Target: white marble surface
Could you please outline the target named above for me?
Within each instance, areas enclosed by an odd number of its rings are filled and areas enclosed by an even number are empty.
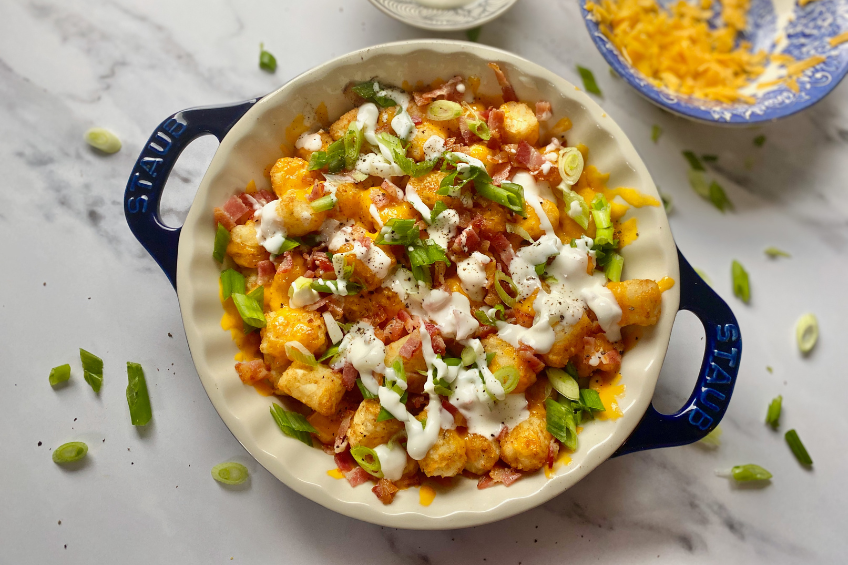
[[[631,137],[662,189],[676,199],[671,222],[679,246],[694,265],[706,270],[739,317],[745,346],[741,374],[726,420],[723,446],[714,452],[690,446],[626,456],[606,463],[575,488],[539,508],[503,522],[467,530],[423,533],[376,527],[338,516],[293,493],[252,461],[225,428],[206,397],[192,365],[173,288],[127,229],[120,204],[126,179],[143,142],[163,117],[184,107],[235,101],[271,91],[285,80],[332,57],[375,43],[430,36],[386,18],[363,0],[261,1],[1,1],[0,6],[0,275],[0,361],[0,427],[4,432],[0,502],[0,561],[7,563],[315,563],[757,563],[842,562],[848,545],[841,531],[848,520],[844,369],[837,354],[848,331],[845,285],[848,242],[848,82],[806,113],[753,131],[696,125],[664,114],[607,73],[580,20],[576,3],[527,0],[483,30],[480,41],[518,53],[576,82],[575,62],[593,68],[605,95],[601,103]],[[680,316],[657,393],[657,406],[672,411],[689,392],[703,349],[697,324]],[[681,149],[720,155],[718,174],[737,210],[723,216],[689,189]],[[179,223],[216,145],[208,139],[196,143],[180,160],[163,205],[172,224]],[[129,425],[124,397],[126,360],[140,361],[148,373],[155,423],[140,433]],[[797,428],[816,463],[806,472],[795,461],[780,436],[762,424],[769,399],[784,394],[783,430]],[[756,461],[774,472],[772,484],[760,489],[738,489],[713,475],[715,469]],[[794,344],[794,321],[806,310],[818,314],[823,337],[811,356],[802,359]],[[210,466],[232,457],[248,464],[253,476],[245,489],[226,489],[209,478]],[[104,357],[106,380],[99,398],[84,384],[76,356],[80,345]],[[50,449],[74,438],[87,441],[92,449],[84,467],[67,471],[50,462]],[[82,142],[82,132],[96,124],[118,132],[125,148],[113,157],[96,154]],[[731,295],[729,270],[736,257],[751,273],[753,302],[745,306]],[[71,385],[53,392],[46,381],[50,367],[68,362],[75,368]],[[274,76],[256,68],[260,40],[277,56],[280,65]],[[769,260],[761,251],[770,244],[790,250],[793,259]],[[649,140],[653,123],[665,129],[658,145]],[[750,141],[761,132],[769,139],[761,149]]]

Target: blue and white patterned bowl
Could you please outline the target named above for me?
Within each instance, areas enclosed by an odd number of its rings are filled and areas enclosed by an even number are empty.
[[[497,18],[507,11],[518,0],[473,0],[463,5],[453,8],[441,9],[426,6],[415,0],[369,0],[373,5],[387,15],[414,27],[435,31],[461,31],[481,26]]]
[[[798,112],[814,104],[826,96],[842,79],[848,71],[848,42],[834,47],[829,44],[829,39],[848,31],[848,0],[816,0],[801,8],[792,0],[752,0],[748,16],[748,26],[743,35],[757,51],[777,52],[776,41],[782,31],[786,39],[779,44],[782,51],[800,61],[816,55],[825,55],[828,59],[797,77],[799,92],[794,92],[784,85],[757,91],[755,104],[714,102],[674,93],[655,86],[623,59],[619,52],[602,33],[598,25],[587,11],[583,0],[581,8],[590,36],[610,66],[643,96],[668,111],[695,120],[726,125],[746,125],[775,120]],[[659,0],[660,4],[667,5],[677,0]]]

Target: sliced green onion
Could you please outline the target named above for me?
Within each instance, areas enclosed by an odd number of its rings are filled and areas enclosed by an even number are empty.
[[[310,170],[318,170],[326,167],[330,173],[334,174],[339,172],[345,167],[345,150],[344,139],[342,138],[330,144],[326,151],[315,151],[310,157],[308,168]]]
[[[604,272],[608,280],[619,283],[624,263],[624,259],[620,254],[613,252],[610,256],[609,260],[604,269]]]
[[[766,136],[764,135],[759,135],[753,139],[753,144],[758,147],[762,147],[765,144],[766,140]]]
[[[690,169],[688,172],[688,178],[690,185],[696,193],[705,198],[710,198],[710,186],[707,181],[706,173],[700,170]]]
[[[85,132],[84,138],[89,145],[107,154],[113,154],[117,152],[121,149],[122,145],[121,141],[115,134],[108,130],[103,128],[91,128]]]
[[[718,156],[716,155],[711,154],[707,154],[701,156],[702,161],[707,162],[717,162],[718,160]]]
[[[520,379],[520,375],[517,369],[512,366],[506,366],[500,368],[493,373],[494,378],[498,380],[503,386],[504,392],[507,394],[511,393],[517,386]]]
[[[718,448],[721,442],[720,438],[721,438],[723,431],[718,424],[713,430],[698,442],[711,448]]]
[[[732,203],[727,196],[722,186],[714,181],[709,184],[709,200],[720,212],[724,213],[726,209],[732,209],[734,208]]]
[[[81,348],[80,349],[80,358],[84,374],[84,379],[91,387],[95,393],[99,392],[101,388],[103,379],[103,362],[101,358]]]
[[[327,349],[327,351],[317,360],[320,362],[327,360],[335,356],[339,353],[339,344],[336,344]],[[332,365],[332,361],[330,364]]]
[[[465,346],[462,351],[461,356],[462,366],[467,367],[473,365],[477,360],[476,352],[473,348],[469,346]]]
[[[566,214],[585,230],[588,229],[590,214],[590,209],[584,198],[580,195],[572,190],[562,182],[558,187],[562,191]],[[579,208],[575,210],[575,204]]]
[[[523,186],[514,183],[502,182],[499,187],[486,180],[478,178],[474,178],[474,185],[476,192],[481,196],[487,199],[502,205],[525,218]]]
[[[458,103],[445,100],[437,100],[431,103],[430,103],[427,109],[426,116],[429,120],[436,121],[444,121],[457,118],[462,115],[462,106]]]
[[[712,287],[713,285],[711,278],[706,274],[706,272],[701,269],[697,268],[694,268],[695,271],[703,281],[707,284]]]
[[[378,456],[375,450],[365,446],[359,445],[351,449],[351,454],[359,465],[361,467],[370,474],[378,478],[382,478],[383,474],[381,470],[381,464]]]
[[[480,34],[482,30],[482,26],[477,27],[466,30],[466,36],[469,41],[474,42],[478,42]]]
[[[220,278],[222,290],[222,297],[224,301],[234,293],[245,294],[245,280],[243,275],[239,272],[233,269],[227,269],[221,273]]]
[[[378,395],[370,392],[364,385],[361,380],[362,379],[357,378],[356,383],[362,395],[365,400],[378,398]]]
[[[407,246],[417,244],[420,239],[420,228],[415,226],[415,220],[407,219],[391,218],[385,224],[378,235],[375,244],[380,245],[400,245]]]
[[[264,327],[267,323],[264,315],[263,308],[256,300],[244,294],[234,292],[231,296],[239,314],[244,322],[248,325],[257,328]]]
[[[491,137],[491,133],[489,128],[486,122],[481,119],[478,118],[474,119],[470,119],[466,120],[466,124],[469,130],[483,140],[488,141]]]
[[[665,193],[659,192],[663,205],[663,207],[666,213],[667,214],[671,213],[673,209],[673,198],[669,195]]]
[[[277,62],[275,57],[269,52],[264,49],[264,44],[260,42],[260,52],[259,65],[261,69],[266,71],[270,73],[275,73],[277,66]]]
[[[596,411],[605,411],[605,408],[601,400],[598,392],[592,389],[585,388],[580,390],[580,400],[582,405],[591,410]]]
[[[55,386],[61,383],[69,380],[71,375],[71,369],[69,364],[65,364],[53,368],[50,372],[49,377],[49,382],[51,386]]]
[[[577,183],[584,169],[584,159],[582,154],[576,147],[567,147],[560,150],[557,162],[559,172],[564,184],[571,186]]]
[[[754,464],[748,464],[735,466],[731,470],[731,474],[734,480],[740,482],[768,480],[772,478],[772,474],[761,466]]]
[[[526,241],[533,243],[534,241],[528,232],[522,227],[516,224],[510,223],[506,223],[506,229],[508,233],[513,233],[520,236]]]
[[[741,299],[743,302],[748,303],[750,299],[750,286],[748,273],[738,261],[734,260],[732,263],[732,282],[734,295]]]
[[[765,249],[764,252],[767,255],[772,258],[783,257],[787,258],[791,258],[791,255],[787,252],[780,249],[772,246]]]
[[[797,433],[793,428],[785,433],[785,439],[796,458],[801,464],[809,466],[813,464],[812,460],[800,439]]]
[[[810,313],[806,313],[800,318],[796,326],[796,338],[798,346],[802,353],[807,354],[813,349],[818,339],[819,333],[819,329],[816,316]]]
[[[774,429],[778,429],[782,406],[782,396],[779,395],[771,401],[767,411],[766,422],[769,425]]]
[[[308,366],[315,367],[319,365],[313,354],[304,346],[298,341],[290,341],[285,344],[286,355],[293,361],[296,361]]]
[[[511,308],[515,305],[516,299],[509,295],[503,287],[501,282],[506,282],[517,297],[519,292],[516,285],[510,277],[501,271],[496,271],[495,276],[495,289],[498,295],[505,305]]]
[[[311,202],[311,206],[314,212],[318,212],[327,211],[333,208],[337,201],[335,196],[331,194],[328,194]]]
[[[613,242],[614,233],[611,218],[611,206],[602,194],[597,194],[592,201],[591,212],[595,222],[596,229],[596,233],[594,241],[595,245],[607,245]]]
[[[312,439],[310,433],[317,433],[317,430],[306,420],[304,416],[296,412],[288,411],[284,410],[280,405],[273,403],[270,409],[271,414],[280,429],[285,435],[299,440],[307,445],[312,446]]]
[[[280,255],[287,251],[289,251],[301,245],[301,243],[298,239],[294,238],[284,238],[284,239],[279,249],[276,251],[275,255]]]
[[[376,104],[381,107],[386,108],[396,106],[397,104],[393,99],[385,96],[378,96],[377,93],[379,92],[378,85],[375,81],[367,81],[354,86],[351,90],[361,97]]]
[[[152,411],[145,376],[142,368],[140,364],[131,362],[127,362],[128,385],[126,391],[126,395],[131,418],[132,425],[137,426],[144,426],[149,423],[152,417]]]
[[[654,124],[652,127],[651,140],[656,144],[661,136],[663,132],[662,128],[658,125]]]
[[[230,461],[215,465],[211,470],[211,475],[215,480],[224,484],[233,485],[238,485],[244,483],[247,479],[249,475],[248,469],[243,465],[239,463]]]
[[[577,436],[576,425],[573,412],[570,406],[567,406],[548,397],[545,401],[546,415],[546,427],[549,433],[550,433],[571,451],[575,451],[577,447]]]
[[[74,441],[63,444],[54,450],[52,456],[54,463],[61,464],[73,462],[77,461],[85,457],[88,451],[88,446],[83,442]]]
[[[496,320],[505,320],[505,310],[503,304],[496,304],[493,308],[495,311],[493,317],[490,317],[486,310],[479,309],[474,312],[475,316],[481,324],[492,326],[496,326]]]
[[[682,153],[689,163],[691,169],[697,171],[704,171],[706,170],[696,155],[691,151],[685,151]]]
[[[349,170],[354,168],[355,164],[358,160],[362,145],[363,139],[363,131],[354,120],[350,125],[347,130],[344,137],[345,168]]]
[[[436,159],[425,161],[418,163],[406,156],[407,147],[403,145],[400,139],[386,132],[382,132],[377,135],[378,143],[389,150],[395,163],[400,167],[404,174],[413,177],[418,177],[430,172],[436,163]]]
[[[432,224],[435,223],[436,219],[445,211],[449,208],[442,200],[437,200],[434,205],[433,210],[432,208],[431,213],[428,224]]]
[[[592,71],[588,69],[578,65],[577,69],[579,73],[586,91],[599,96],[603,96],[598,86]]]
[[[579,386],[576,380],[562,369],[554,368],[551,367],[546,370],[548,380],[555,390],[566,398],[570,400],[576,401],[580,400],[580,391]]]
[[[222,263],[224,259],[227,247],[231,238],[230,232],[220,223],[218,223],[213,248],[213,258],[220,263]]]

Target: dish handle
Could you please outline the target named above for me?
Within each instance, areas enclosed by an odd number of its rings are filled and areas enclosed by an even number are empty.
[[[139,155],[127,184],[124,197],[124,209],[127,222],[134,235],[161,267],[176,290],[176,280],[178,245],[181,227],[169,227],[162,222],[159,212],[160,200],[169,175],[180,155],[190,143],[199,137],[210,134],[215,136],[220,142],[240,118],[257,102],[258,98],[232,104],[194,108],[175,113],[162,122],[152,134]]]
[[[613,456],[651,449],[689,444],[702,439],[718,425],[727,410],[740,366],[742,346],[738,323],[730,308],[709,285],[704,282],[678,250],[680,270],[680,309],[694,313],[704,326],[706,337],[705,354],[694,390],[684,405],[678,412],[668,415],[660,413],[651,405],[634,431]]]

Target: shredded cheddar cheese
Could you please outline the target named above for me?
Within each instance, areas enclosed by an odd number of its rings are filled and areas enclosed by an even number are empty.
[[[829,43],[832,47],[834,47],[843,43],[848,42],[848,31],[838,35],[830,38]]]

